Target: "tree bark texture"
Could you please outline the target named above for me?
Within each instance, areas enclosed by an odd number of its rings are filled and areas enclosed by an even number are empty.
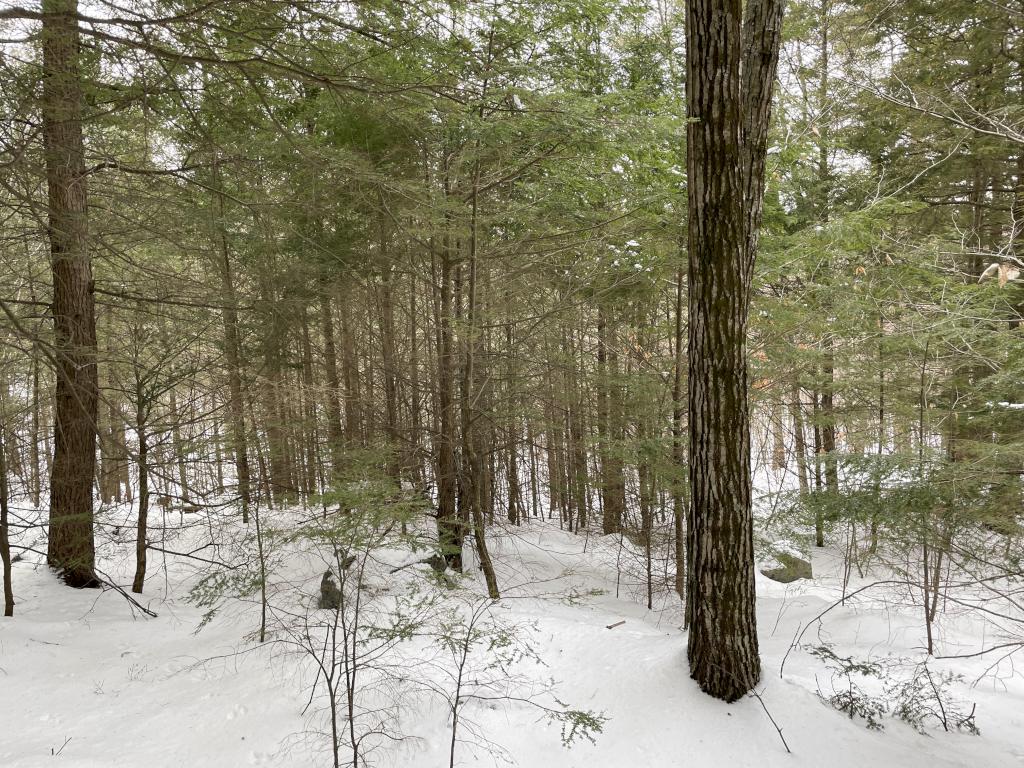
[[[98,586],[94,570],[93,507],[92,488],[96,465],[97,410],[98,404],[97,348],[92,274],[88,240],[88,206],[82,130],[82,92],[79,68],[79,37],[76,0],[44,0],[42,34],[44,75],[42,113],[48,193],[48,233],[51,249],[56,370],[54,459],[52,466],[47,561],[71,587]]]
[[[746,332],[751,280],[760,226],[768,120],[781,31],[782,3],[778,0],[748,0],[745,20],[741,0],[691,0],[687,7],[688,184],[689,320],[689,475],[691,491],[687,545],[692,574],[687,590],[691,621],[688,640],[689,671],[704,692],[730,702],[749,692],[760,678],[755,609],[754,566],[746,348]]]

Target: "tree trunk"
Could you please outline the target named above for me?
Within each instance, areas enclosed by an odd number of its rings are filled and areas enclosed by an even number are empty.
[[[772,466],[774,470],[779,471],[787,468],[784,432],[785,427],[783,402],[781,397],[772,401],[770,414],[772,442]]]
[[[29,453],[31,468],[30,483],[32,506],[38,509],[41,503],[42,483],[42,473],[40,465],[40,449],[39,445],[41,436],[40,397],[39,352],[34,341],[32,359],[32,392],[31,423],[29,441]]]
[[[355,333],[350,319],[349,294],[343,297],[341,308],[342,376],[344,384],[345,441],[348,448],[355,448],[362,444],[362,414],[358,359]]]
[[[241,356],[238,327],[237,302],[229,252],[225,216],[224,196],[220,189],[219,163],[216,154],[213,164],[213,182],[218,219],[217,223],[218,265],[223,293],[222,319],[224,327],[224,347],[228,378],[230,427],[232,448],[236,472],[237,489],[242,506],[243,523],[248,523],[249,509],[251,502],[251,476],[248,455],[241,371]]]
[[[436,437],[437,469],[437,492],[438,496],[437,519],[439,543],[450,568],[462,572],[462,527],[458,518],[457,501],[457,472],[455,456],[456,435],[455,406],[454,352],[452,333],[452,270],[450,250],[447,240],[442,247],[440,276],[438,372],[437,378],[439,429]]]
[[[821,449],[823,453],[825,484],[826,489],[831,493],[838,493],[838,472],[836,452],[836,423],[834,403],[834,354],[831,341],[827,341],[828,350],[823,368],[823,381],[820,402],[821,426]]]
[[[122,409],[112,393],[108,405],[108,417],[110,425],[110,433],[111,449],[115,458],[114,473],[111,479],[115,502],[122,503],[129,500],[130,490],[129,458],[127,445],[126,424]]]
[[[746,350],[746,329],[752,275],[761,216],[767,129],[781,29],[782,7],[780,0],[747,0],[746,19],[741,21],[742,0],[691,0],[687,7],[688,184],[690,465],[691,504],[687,548],[693,575],[688,586],[691,620],[688,642],[689,672],[707,694],[732,702],[750,691],[761,677],[756,626]]]
[[[621,410],[618,397],[616,333],[609,320],[607,312],[599,303],[597,325],[597,366],[598,370],[597,395],[597,425],[601,472],[602,531],[605,535],[617,533],[622,529],[622,520],[625,509],[625,483],[622,458],[619,454],[621,447],[613,442],[617,436],[618,416]]]
[[[93,587],[99,584],[94,571],[93,506],[92,490],[96,461],[96,431],[98,396],[96,328],[91,263],[89,251],[87,189],[82,132],[82,93],[79,68],[79,36],[76,0],[44,0],[42,32],[44,77],[41,106],[48,188],[48,232],[51,248],[56,368],[55,448],[52,469],[47,563],[60,572],[68,586]]]
[[[579,531],[588,525],[589,513],[589,498],[588,494],[589,476],[587,464],[586,429],[584,418],[583,387],[577,372],[584,369],[582,340],[577,345],[575,329],[568,329],[563,346],[570,354],[570,364],[565,372],[566,434],[568,443],[566,453],[568,485],[572,503],[575,510],[575,521],[570,520],[570,529]],[[581,330],[579,336],[584,336]]]
[[[485,506],[490,502],[484,468],[485,455],[480,425],[480,411],[486,395],[484,390],[486,378],[478,368],[478,358],[481,347],[480,331],[477,327],[481,306],[479,291],[477,248],[477,199],[475,188],[477,180],[475,175],[471,207],[471,221],[469,247],[468,274],[463,394],[463,429],[464,451],[468,466],[467,481],[473,532],[480,566],[484,574],[490,599],[499,599],[496,575],[486,542],[485,529]]]
[[[213,421],[212,428],[213,443],[215,454],[215,463],[213,469],[215,481],[215,485],[214,489],[217,494],[223,494],[225,489],[224,478],[224,470],[225,464],[223,446],[223,439],[221,431],[221,422],[215,417]]]
[[[138,481],[139,485],[136,552],[136,568],[133,581],[132,592],[141,594],[143,590],[147,563],[147,538],[149,495],[149,481],[148,438],[145,425],[140,421],[136,427],[138,435]]]
[[[834,402],[835,380],[835,363],[834,342],[827,338],[821,397],[821,443],[824,456],[826,488],[831,493],[839,493],[839,483],[836,450],[836,438],[837,432]],[[823,225],[828,223],[830,212],[830,175],[828,153],[828,127],[826,121],[822,120],[817,140],[818,158],[817,180],[818,184],[817,208],[819,221]],[[823,109],[828,100],[829,77],[829,27],[828,23],[829,3],[825,0],[820,7],[820,54],[818,92],[819,109]]]
[[[98,416],[97,435],[100,454],[98,473],[98,486],[101,504],[108,505],[120,500],[119,485],[120,470],[117,449],[115,445],[115,425],[118,421],[110,372],[111,367],[110,362],[114,359],[113,342],[114,336],[111,325],[111,313],[106,313],[103,334],[105,340],[104,363],[98,366],[98,391],[103,393],[103,403],[98,405]]]
[[[301,431],[304,462],[303,491],[307,499],[317,491],[317,467],[319,459],[319,441],[316,415],[312,353],[307,307],[303,305],[300,312],[302,339],[302,370],[301,374],[302,392],[302,423],[303,427]]]
[[[806,440],[803,413],[803,406],[800,385],[795,385],[793,390],[790,408],[793,423],[794,437],[794,451],[797,467],[799,489],[802,495],[807,495],[809,488]]]
[[[2,574],[4,598],[4,617],[13,617],[14,601],[12,583],[12,564],[9,538],[8,471],[4,449],[2,434],[4,422],[0,419],[0,565],[2,565]]]
[[[638,498],[640,514],[640,540],[644,549],[644,555],[647,607],[650,611],[653,607],[653,586],[652,551],[654,489],[655,481],[650,465],[649,450],[647,444],[649,433],[645,418],[641,417],[637,427],[640,450],[637,469],[638,479]]]
[[[287,387],[284,368],[286,355],[284,347],[288,332],[287,321],[271,285],[265,285],[263,300],[271,315],[264,330],[264,361],[265,375],[262,394],[269,468],[269,481],[274,502],[279,506],[286,506],[295,500],[297,489],[294,483],[293,465],[289,435],[289,424],[287,395],[291,388]]]
[[[326,411],[328,439],[333,478],[337,476],[341,469],[342,460],[343,434],[341,419],[340,386],[334,330],[333,312],[332,308],[333,292],[326,286],[320,298],[322,333],[324,340],[324,361],[326,381]]]
[[[526,437],[528,449],[530,473],[531,514],[535,518],[541,517],[539,481],[540,463],[537,455],[538,451],[532,418],[526,417]],[[525,410],[525,398],[523,404]]]
[[[547,422],[545,430],[545,452],[547,460],[548,500],[548,518],[550,519],[556,510],[561,514],[564,506],[563,481],[563,474],[561,456],[561,450],[563,439],[557,415],[557,408],[550,403],[547,407]],[[549,385],[549,399],[553,399],[554,395],[553,385]]]
[[[684,342],[685,335],[684,312],[684,291],[683,286],[684,268],[681,263],[677,272],[674,339],[674,372],[672,397],[673,405],[672,420],[673,458],[679,477],[683,475],[685,468],[684,420],[686,405],[684,391],[685,379],[684,368],[686,364]],[[685,555],[685,518],[686,514],[685,485],[678,479],[672,486],[673,507],[675,572],[674,587],[681,600],[686,601],[686,585],[688,578],[686,570],[688,562]],[[689,626],[689,611],[685,611],[684,625]]]
[[[409,387],[410,405],[410,434],[408,442],[408,469],[413,483],[419,488],[425,484],[425,480],[421,458],[422,410],[422,398],[420,380],[420,374],[417,299],[417,283],[415,276],[411,276],[409,291],[409,359],[410,381]]]
[[[182,439],[180,424],[180,420],[177,397],[175,392],[172,388],[169,394],[169,401],[172,420],[171,431],[171,445],[174,456],[178,480],[180,503],[184,506],[191,505],[191,494],[187,469],[187,447]]]
[[[385,407],[388,460],[387,464],[388,474],[397,483],[400,479],[400,470],[399,451],[400,439],[398,423],[398,403],[393,286],[393,277],[389,266],[385,266],[381,281],[380,299],[381,319],[381,342]],[[383,252],[386,243],[382,234],[381,247]]]

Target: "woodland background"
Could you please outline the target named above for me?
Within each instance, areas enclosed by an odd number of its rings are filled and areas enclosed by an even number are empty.
[[[436,516],[448,567],[477,566],[492,599],[506,590],[486,541],[541,521],[580,536],[612,536],[631,553],[636,601],[653,610],[685,596],[687,487],[687,191],[684,7],[669,0],[469,3],[87,2],[48,40],[57,47],[80,35],[76,72],[46,79],[40,20],[69,4],[0,7],[0,470],[5,535],[15,556],[34,563],[55,542],[45,520],[52,479],[86,472],[96,494],[94,520],[70,519],[67,536],[81,544],[84,524],[101,554],[116,543],[124,575],[99,579],[145,595],[149,525],[193,530],[252,521],[270,532],[336,509],[398,509],[403,535],[431,530]],[[1024,3],[1000,2],[791,0],[787,5],[769,140],[764,215],[748,328],[757,562],[834,551],[844,600],[864,574],[885,573],[920,617],[925,655],[941,653],[942,615],[953,606],[997,623],[998,633],[970,652],[1014,651],[1024,645],[1020,596],[1024,394],[1018,249],[1024,237]],[[92,270],[75,278],[95,298],[97,421],[58,431],[57,378],[82,373],[54,324],[46,145],[41,114],[67,118],[67,104],[80,104],[87,200],[67,206]],[[96,467],[54,473],[54,440],[87,440],[97,434]],[[258,557],[266,607],[265,541],[247,540],[242,550]],[[359,552],[384,544],[362,529]]]

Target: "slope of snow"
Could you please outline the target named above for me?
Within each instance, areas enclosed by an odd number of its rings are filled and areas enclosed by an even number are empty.
[[[524,629],[542,664],[519,665],[520,673],[556,681],[558,698],[575,708],[603,713],[608,719],[595,741],[562,748],[558,726],[547,724],[535,708],[516,701],[469,701],[463,715],[496,745],[491,751],[459,743],[456,765],[501,764],[497,751],[527,768],[620,768],[624,766],[778,766],[893,767],[1018,766],[1024,763],[1024,680],[1004,667],[970,686],[992,663],[987,657],[932,663],[965,675],[953,693],[975,706],[980,736],[930,730],[926,736],[890,718],[880,733],[824,705],[814,691],[829,686],[829,671],[801,648],[791,651],[781,678],[778,669],[797,632],[838,599],[837,563],[824,556],[815,564],[817,580],[785,586],[758,577],[763,682],[757,690],[793,752],[789,755],[760,701],[752,696],[730,706],[704,696],[688,677],[679,604],[664,594],[653,612],[634,600],[616,572],[621,543],[614,537],[575,536],[535,521],[517,529],[496,533],[491,540],[505,597],[493,612]],[[0,767],[62,765],[78,768],[160,768],[262,765],[296,768],[331,765],[323,738],[312,733],[307,669],[294,657],[251,640],[259,609],[249,601],[234,601],[197,634],[204,611],[184,600],[197,562],[166,555],[151,566],[145,602],[159,617],[136,615],[118,592],[66,590],[45,568],[26,561],[15,565],[16,617],[0,623]],[[846,655],[920,658],[923,628],[915,611],[894,607],[880,588],[830,612],[804,639],[830,640]],[[372,755],[377,766],[447,766],[450,737],[448,712],[441,701],[428,697],[408,701],[401,728],[410,737]],[[132,543],[105,548],[101,566],[119,583],[128,583]],[[314,591],[324,567],[297,554],[287,566],[288,580]],[[979,626],[966,619],[947,626],[943,641],[951,647],[977,645]],[[481,577],[471,568],[470,589],[485,595]],[[410,569],[401,578],[424,578]]]

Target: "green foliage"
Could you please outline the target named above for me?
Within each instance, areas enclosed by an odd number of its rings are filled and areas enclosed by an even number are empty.
[[[889,715],[908,724],[920,733],[926,733],[929,727],[941,727],[946,731],[961,731],[976,735],[980,734],[974,718],[974,705],[967,712],[948,690],[953,684],[962,681],[962,676],[947,672],[933,673],[926,662],[914,665],[909,676],[899,677],[899,668],[904,665],[898,660],[876,661],[839,656],[829,643],[805,649],[812,655],[822,660],[832,673],[832,693],[823,693],[819,687],[818,695],[824,702],[853,719],[861,719],[870,730],[884,730],[883,718]],[[872,682],[876,692],[869,692],[861,685]]]
[[[247,532],[233,549],[243,554],[237,563],[213,563],[196,580],[190,587],[187,597],[188,602],[205,609],[201,620],[195,631],[200,631],[211,621],[228,601],[254,598],[265,587],[263,574],[272,574],[281,556],[279,546],[287,537],[280,532],[263,530],[265,561],[262,568],[256,554],[255,531]]]
[[[451,605],[441,613],[436,623],[434,642],[441,649],[446,660],[441,666],[448,684],[442,684],[438,690],[445,697],[452,712],[453,728],[469,726],[479,740],[489,743],[485,734],[476,730],[464,711],[464,703],[474,700],[517,702],[538,709],[549,722],[560,724],[562,746],[568,748],[581,738],[593,743],[607,721],[603,713],[573,709],[558,698],[554,680],[540,687],[532,676],[519,670],[524,661],[538,667],[544,663],[529,642],[536,626],[511,623],[502,617],[491,600],[467,599],[464,603]]]
[[[565,709],[550,713],[551,719],[561,725],[561,738],[563,746],[570,747],[579,739],[585,739],[591,743],[596,743],[595,736],[601,733],[608,720],[603,714],[580,710],[573,710],[559,700],[558,704]]]

